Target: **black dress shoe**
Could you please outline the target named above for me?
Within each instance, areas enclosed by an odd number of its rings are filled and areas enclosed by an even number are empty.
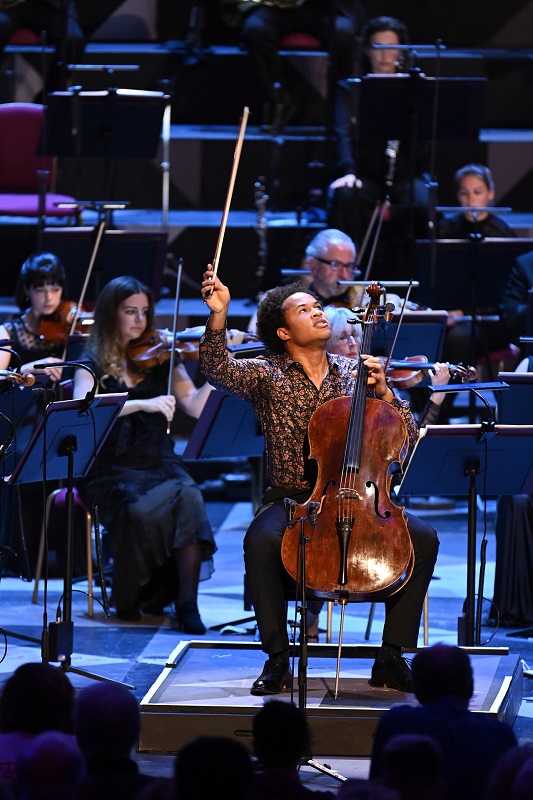
[[[262,673],[259,677],[252,685],[250,694],[259,696],[266,695],[277,694],[289,688],[292,681],[292,674],[289,665],[289,654],[284,652],[277,656],[269,658],[265,662]]]
[[[374,687],[384,687],[397,690],[406,693],[413,693],[413,687],[412,675],[410,666],[397,650],[382,647],[379,652],[372,668],[372,672],[369,684]]]

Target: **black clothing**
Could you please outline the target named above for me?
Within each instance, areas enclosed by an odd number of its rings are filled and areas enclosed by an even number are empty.
[[[500,315],[513,342],[519,345],[519,337],[530,333],[527,326],[533,324],[528,315],[528,291],[533,288],[533,250],[516,258],[505,287],[500,304]]]
[[[286,618],[286,594],[295,586],[284,569],[281,559],[281,545],[283,534],[287,526],[287,519],[283,499],[273,503],[267,503],[258,510],[245,535],[244,548],[246,575],[252,592],[254,609],[258,621],[263,651],[269,654],[288,649]],[[438,551],[438,541],[436,533],[427,523],[408,513],[407,517],[408,527],[415,553],[415,564],[413,574],[402,589],[385,601],[386,616],[383,632],[383,640],[390,644],[407,648],[416,647],[423,603],[432,574]],[[305,497],[293,495],[287,490],[286,496],[291,496],[299,502],[305,502]]]
[[[495,532],[496,536],[496,555],[493,605],[489,614],[489,621],[497,622],[504,627],[528,627],[533,625],[533,585],[531,578],[533,567],[533,497],[529,495],[503,495],[498,498]],[[533,372],[533,355],[528,358],[528,372]]]
[[[340,229],[361,245],[377,203],[384,200],[388,193],[391,204],[385,217],[376,258],[380,279],[408,278],[409,255],[407,251],[407,241],[411,238],[423,238],[427,232],[428,189],[423,174],[427,164],[427,148],[420,143],[412,154],[409,141],[400,142],[394,164],[394,174],[392,186],[387,188],[386,181],[389,171],[389,159],[386,155],[388,137],[386,133],[369,141],[362,141],[359,137],[359,92],[357,82],[342,80],[337,85],[335,100],[335,127],[337,154],[334,178],[352,174],[362,181],[362,187],[340,187],[330,192],[328,215],[328,227]]]
[[[516,738],[511,728],[502,721],[468,710],[458,698],[450,696],[418,706],[402,704],[390,708],[380,717],[374,737],[370,774],[370,780],[378,779],[383,773],[383,749],[398,734],[418,734],[432,737],[442,749],[444,757],[442,774],[445,786],[444,800],[470,800],[475,797],[486,798],[486,786],[490,771],[500,756],[516,745]]]
[[[172,569],[167,574],[167,565],[173,566],[173,551],[200,542],[203,550],[203,580],[212,574],[212,556],[216,549],[211,528],[199,488],[188,474],[181,458],[174,453],[173,441],[166,431],[167,421],[163,414],[139,411],[118,418],[104,443],[88,476],[76,484],[87,506],[97,502],[102,522],[110,535],[113,558],[113,601],[117,610],[130,610],[138,604],[141,590],[155,573],[161,574],[161,580],[178,580]],[[128,392],[130,400],[156,397],[167,393],[168,362],[151,370],[138,385],[130,389],[121,381],[109,376],[105,379],[92,358],[88,361],[97,374],[100,392]],[[174,583],[174,594],[175,599],[178,585]]]
[[[0,494],[0,546],[4,554],[3,575],[12,573],[31,580],[37,558],[38,545],[44,511],[42,484],[36,483],[15,486],[3,485]],[[9,336],[14,343],[9,368],[16,369],[23,365],[50,357],[62,358],[63,345],[52,344],[33,333],[25,326],[22,314],[3,324]],[[13,415],[9,415],[16,423],[16,435],[14,441],[15,454],[13,463],[9,462],[11,469],[21,456],[28,443],[43,412],[47,399],[34,393],[36,387],[24,389],[24,393],[30,393],[30,402],[27,397],[22,401],[19,388],[10,383],[7,391],[19,398],[12,401],[18,405]],[[47,494],[57,488],[57,482],[49,482],[46,490]],[[44,375],[40,380],[43,386],[50,383]],[[19,419],[17,413],[20,409],[24,401],[24,412]]]
[[[516,237],[515,231],[502,219],[494,214],[489,213],[486,218],[478,222],[474,222],[467,219],[463,213],[459,213],[451,217],[444,218],[438,222],[437,229],[437,237],[444,239],[454,239],[489,238],[512,238]]]
[[[80,794],[80,800],[92,800],[96,797],[100,800],[132,800],[144,789],[155,783],[158,779],[140,772],[137,764],[133,759],[110,756],[88,756],[86,760],[87,770],[87,778],[82,786]]]

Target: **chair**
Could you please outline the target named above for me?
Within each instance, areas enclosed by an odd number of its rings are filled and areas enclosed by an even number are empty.
[[[34,588],[32,595],[32,603],[37,604],[39,586],[44,558],[45,540],[45,531],[49,521],[52,506],[61,507],[65,508],[66,502],[66,488],[55,489],[46,499],[45,514],[42,527],[37,562],[35,570]],[[93,568],[92,539],[93,517],[91,511],[83,502],[75,487],[74,490],[74,505],[82,509],[85,519],[86,544],[87,566],[88,596],[88,616],[93,617]]]
[[[44,125],[44,106],[30,103],[0,103],[0,215],[30,217],[48,216],[77,221],[79,210],[57,208],[57,203],[76,203],[75,199],[70,195],[59,194],[54,191],[56,161],[53,157],[41,154]]]
[[[426,592],[423,607],[423,637],[424,645],[427,646],[429,638],[429,628],[428,605],[428,596]],[[376,603],[372,601],[370,609],[368,620],[364,638],[367,642],[370,637],[371,629],[374,617]]]

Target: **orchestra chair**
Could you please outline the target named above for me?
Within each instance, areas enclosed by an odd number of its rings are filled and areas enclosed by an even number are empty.
[[[45,116],[45,107],[39,104],[29,103],[0,103],[0,216],[19,216],[31,218],[52,217],[73,222],[79,222],[81,208],[58,208],[56,203],[75,203],[75,197],[55,192],[57,162],[54,157],[41,154]]]
[[[41,534],[37,561],[35,571],[34,586],[32,596],[32,603],[36,604],[38,600],[39,585],[41,577],[44,557],[45,543],[45,534],[49,521],[52,507],[65,508],[67,488],[63,487],[55,490],[47,497],[43,522],[41,530]],[[87,571],[88,593],[88,616],[93,617],[94,583],[93,578],[93,556],[92,552],[93,542],[92,532],[94,519],[91,510],[85,505],[75,487],[73,493],[74,506],[79,508],[83,511],[85,527]]]
[[[428,596],[426,592],[423,607],[423,636],[424,646],[428,646],[429,632],[428,605]],[[371,629],[374,617],[376,603],[372,601],[369,613],[368,621],[365,633],[365,640],[368,641],[370,637]]]
[[[478,381],[493,381],[499,372],[509,372],[514,371],[520,360],[520,347],[510,342],[507,346],[489,352],[487,356],[483,355],[479,356],[476,366]]]

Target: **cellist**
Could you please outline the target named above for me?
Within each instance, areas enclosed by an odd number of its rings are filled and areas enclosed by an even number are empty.
[[[230,300],[229,291],[208,265],[202,285],[202,295],[211,312],[200,347],[200,368],[212,385],[251,402],[259,418],[265,439],[268,485],[262,503],[244,538],[245,565],[263,650],[268,656],[261,674],[251,687],[252,695],[276,694],[289,687],[292,678],[289,663],[285,592],[288,578],[281,559],[281,545],[287,522],[284,499],[289,496],[301,504],[306,502],[314,485],[313,467],[317,464],[306,457],[308,423],[313,412],[327,400],[353,393],[356,362],[347,357],[326,353],[325,346],[331,332],[328,320],[317,297],[299,284],[275,288],[265,294],[258,308],[257,332],[270,354],[266,357],[239,361],[228,358],[226,346],[226,322]],[[410,667],[402,657],[402,649],[416,647],[424,598],[432,575],[439,544],[436,532],[423,521],[408,514],[408,528],[414,551],[414,571],[401,590],[387,599],[383,642],[373,665],[370,686],[385,686],[405,692],[412,689]],[[361,355],[368,372],[368,394],[391,404],[405,421],[411,445],[419,432],[407,402],[400,399],[387,385],[381,361],[376,357]]]

